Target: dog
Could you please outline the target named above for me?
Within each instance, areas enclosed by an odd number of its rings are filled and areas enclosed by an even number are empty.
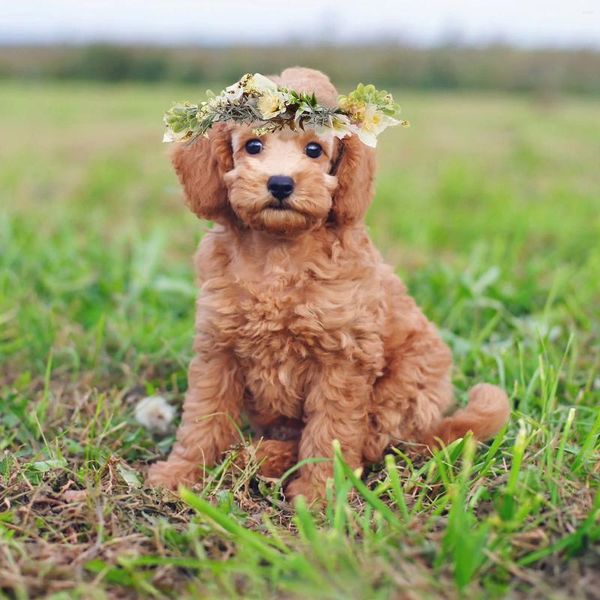
[[[312,131],[283,130],[257,137],[251,126],[222,122],[192,143],[179,144],[171,158],[190,209],[199,217],[216,223],[200,242],[195,261],[201,288],[197,308],[194,356],[189,369],[189,385],[176,442],[168,459],[150,466],[148,483],[171,489],[200,482],[205,467],[213,466],[236,441],[243,414],[261,440],[257,448],[263,474],[276,478],[303,459],[333,456],[332,442],[338,439],[345,460],[353,469],[380,461],[388,447],[400,441],[414,442],[428,448],[457,439],[471,431],[478,441],[494,436],[507,421],[510,411],[506,393],[494,385],[478,384],[470,391],[468,405],[448,416],[453,403],[450,351],[369,239],[363,220],[373,196],[375,153],[354,135],[342,139],[319,137]],[[283,87],[313,93],[321,105],[336,107],[338,94],[328,77],[316,70],[294,67],[270,78]],[[305,463],[285,490],[287,499],[302,495],[310,501],[323,497],[327,480],[332,474],[332,460]]]

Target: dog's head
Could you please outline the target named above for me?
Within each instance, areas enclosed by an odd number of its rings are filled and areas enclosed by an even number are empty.
[[[287,129],[257,137],[252,128],[221,122],[209,131],[208,138],[202,137],[188,144],[179,144],[173,155],[173,163],[184,189],[188,205],[199,217],[223,223],[227,222],[280,235],[291,235],[325,226],[344,226],[362,219],[373,195],[374,151],[365,145],[354,135],[341,139],[320,138],[310,131],[296,132]],[[301,68],[290,68],[272,79],[282,86],[299,91],[314,92],[320,104],[331,106],[337,105],[337,92],[327,77],[318,71]]]

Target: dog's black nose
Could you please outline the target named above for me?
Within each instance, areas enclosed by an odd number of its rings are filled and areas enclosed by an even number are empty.
[[[278,175],[279,176],[272,176],[268,179],[267,186],[270,193],[277,199],[281,201],[292,194],[294,187],[294,182],[291,177]]]

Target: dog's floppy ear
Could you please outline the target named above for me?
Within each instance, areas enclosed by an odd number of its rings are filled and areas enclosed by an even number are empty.
[[[350,224],[362,219],[372,199],[375,168],[375,151],[361,142],[356,134],[342,139],[339,143],[338,157],[334,166],[334,173],[337,177],[338,181],[337,187],[334,193],[332,212],[334,221],[341,225]]]
[[[202,218],[219,222],[226,220],[231,211],[227,199],[227,190],[223,181],[223,175],[233,168],[232,152],[229,128],[223,124],[218,124],[209,131],[208,137],[199,137],[191,142],[178,144],[172,156],[172,162],[179,179],[184,188],[186,201],[191,210],[197,215]]]

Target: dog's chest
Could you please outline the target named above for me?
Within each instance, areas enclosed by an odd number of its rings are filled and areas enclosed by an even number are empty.
[[[301,417],[303,403],[308,387],[325,365],[335,360],[352,360],[360,351],[360,337],[357,333],[356,306],[348,303],[348,293],[344,293],[344,283],[316,281],[308,277],[283,276],[268,281],[239,284],[239,326],[234,348],[243,371],[250,401],[258,412],[273,411],[292,417]]]
[[[238,284],[238,305],[240,326],[235,346],[236,353],[240,359],[254,363],[266,363],[309,360],[315,358],[321,346],[323,336],[333,333],[328,326],[330,312],[320,299],[314,285],[309,282],[295,278],[283,276],[262,282],[244,282]]]
[[[303,404],[311,385],[317,385],[324,372],[336,365],[339,371],[354,365],[373,380],[382,369],[383,345],[381,338],[384,309],[381,301],[380,282],[376,270],[361,265],[362,253],[354,261],[335,255],[335,250],[318,252],[311,247],[307,252],[267,248],[264,255],[257,251],[249,254],[241,244],[233,254],[225,246],[211,249],[210,238],[204,241],[206,252],[199,254],[198,266],[203,285],[198,307],[198,329],[214,339],[215,345],[233,353],[243,376],[246,389],[246,403],[254,413],[277,414],[297,418],[302,415]]]

